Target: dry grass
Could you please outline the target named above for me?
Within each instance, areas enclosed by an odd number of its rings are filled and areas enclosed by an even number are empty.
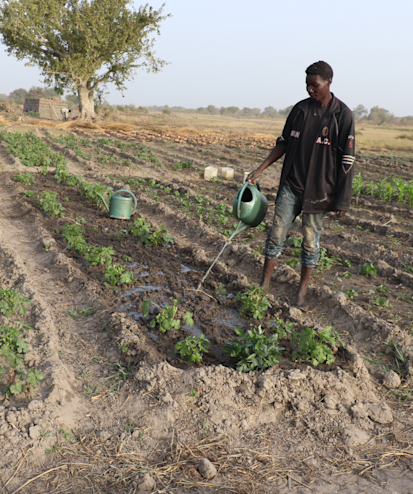
[[[326,482],[331,484],[337,477],[350,474],[362,476],[369,480],[370,471],[397,467],[405,469],[413,458],[412,439],[412,428],[397,434],[393,432],[374,437],[365,445],[353,449],[355,454],[348,456],[340,446],[325,457],[316,447],[312,453],[292,454],[284,452],[279,448],[274,448],[273,439],[264,432],[256,436],[254,442],[250,441],[248,447],[231,447],[229,439],[223,435],[205,438],[190,444],[180,442],[175,432],[169,442],[150,447],[145,451],[136,448],[137,444],[128,436],[109,442],[100,442],[93,433],[75,442],[58,444],[48,465],[37,471],[30,470],[30,455],[26,450],[17,462],[13,474],[7,479],[1,479],[8,493],[43,494],[47,492],[93,494],[97,493],[118,494],[136,494],[139,479],[147,472],[156,480],[158,494],[172,493],[176,490],[189,489],[194,493],[268,494],[278,492],[280,488],[303,486],[311,491],[318,492],[311,484],[324,478],[327,469],[330,473]],[[203,480],[197,469],[200,458],[208,458],[217,468],[218,476],[210,481]],[[317,463],[307,464],[313,457]],[[380,444],[385,435],[387,442]]]
[[[152,133],[187,138],[199,136],[210,137],[222,137],[228,139],[240,139],[244,138],[270,140],[274,142],[276,137],[281,134],[286,118],[264,119],[247,119],[216,115],[173,114],[169,116],[157,113],[138,115],[119,113],[112,113],[108,120],[100,120],[95,123],[75,121],[64,122],[36,119],[20,122],[9,123],[0,116],[0,122],[4,125],[25,126],[41,128],[46,127],[64,130],[81,129],[121,132],[135,132]],[[366,121],[356,121],[356,135],[357,149],[382,152],[390,151],[394,152],[413,153],[413,127],[387,126],[378,126]]]
[[[406,133],[413,131],[413,127],[406,127],[402,128],[395,126],[381,126],[369,124],[368,122],[358,121],[360,122],[356,122],[356,141],[358,149],[363,149],[382,152],[389,151],[397,151],[407,153],[413,153],[413,143],[410,137],[406,138],[401,137],[404,135],[410,135]]]

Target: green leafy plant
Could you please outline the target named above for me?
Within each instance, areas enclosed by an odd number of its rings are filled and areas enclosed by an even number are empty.
[[[227,290],[222,283],[219,283],[215,290],[215,292],[217,295],[226,296],[227,294]]]
[[[73,317],[71,318],[78,319],[89,316],[94,315],[97,309],[97,304],[94,304],[94,305],[88,308],[84,309],[82,309],[79,311],[75,309],[72,309],[66,313]]]
[[[179,352],[181,359],[185,360],[191,363],[200,363],[202,359],[202,353],[207,353],[209,348],[210,343],[208,339],[202,334],[197,337],[197,336],[188,337],[181,341],[176,344],[175,349],[175,353]]]
[[[346,293],[348,297],[348,298],[353,299],[359,295],[359,292],[358,292],[353,289],[349,289],[344,292],[345,293]]]
[[[340,337],[336,334],[332,334],[332,327],[330,326],[319,332],[318,332],[311,328],[307,327],[301,331],[300,335],[298,338],[298,347],[301,352],[301,358],[296,351],[292,353],[292,360],[307,361],[316,366],[323,363],[329,365],[335,361],[333,350],[330,348],[329,344],[334,347],[338,344],[344,345]]]
[[[9,317],[14,314],[18,310],[21,315],[25,315],[27,311],[25,305],[32,302],[17,291],[13,289],[4,288],[0,288],[0,314]]]
[[[387,295],[389,294],[389,288],[383,285],[379,285],[376,289],[377,293]]]
[[[197,398],[199,398],[199,393],[195,392],[197,391],[193,389],[192,388],[189,394],[189,396]]]
[[[327,251],[326,249],[321,247],[320,249],[319,264],[320,268],[327,270],[331,269],[334,265],[336,261],[336,257],[328,257],[327,255]]]
[[[135,219],[132,225],[128,225],[129,232],[132,236],[136,237],[140,237],[140,239],[142,243],[146,243],[148,236],[150,232],[150,225],[144,218]]]
[[[251,317],[255,319],[262,319],[266,310],[272,307],[268,300],[265,296],[265,292],[262,288],[258,286],[254,286],[252,289],[242,294],[240,293],[235,297],[234,301],[241,301],[243,305],[240,311],[242,314]]]
[[[389,307],[390,303],[390,302],[387,298],[378,296],[372,301],[373,305],[381,307]]]
[[[36,181],[34,174],[20,172],[17,176],[17,174],[13,176],[13,179],[18,182],[20,182],[27,186],[29,186],[37,182]]]
[[[35,193],[36,192],[32,191],[26,190],[25,192],[24,190],[24,195],[27,197],[33,197]]]
[[[372,263],[364,263],[360,268],[360,270],[361,274],[367,277],[373,277],[377,275],[378,270],[376,266]]]
[[[32,368],[26,369],[24,365],[24,354],[28,352],[29,348],[23,336],[23,330],[29,330],[32,328],[26,324],[21,324],[21,327],[5,325],[0,327],[0,355],[4,356],[9,366],[8,372],[10,380],[3,392],[7,397],[10,394],[14,395],[22,392],[26,392],[30,393],[33,387],[38,385],[44,376],[39,370]],[[0,364],[0,375],[5,373],[4,367]]]
[[[173,170],[176,171],[180,169],[184,169],[189,168],[192,166],[192,163],[188,161],[188,162],[181,161],[181,162],[173,166],[172,167]]]
[[[300,248],[302,245],[303,239],[300,237],[289,237],[287,241],[287,244],[292,246],[296,248]]]
[[[114,264],[106,266],[106,270],[102,281],[106,281],[113,286],[125,284],[129,284],[133,283],[134,279],[132,272],[126,271],[126,267],[120,264],[114,263]]]
[[[223,352],[228,355],[238,360],[237,366],[237,370],[241,372],[248,372],[256,370],[264,370],[272,366],[276,363],[280,361],[281,351],[284,349],[277,346],[279,336],[275,333],[268,337],[265,334],[260,325],[256,330],[242,331],[244,330],[235,327],[235,332],[239,338],[231,342],[227,342]]]
[[[296,268],[300,263],[299,259],[295,258],[290,258],[292,259],[287,259],[285,262],[286,265],[288,265],[293,268]]]
[[[348,271],[344,272],[343,272],[342,276],[347,279],[350,279],[352,276],[352,274]]]
[[[57,192],[50,192],[44,191],[39,201],[40,208],[45,212],[49,212],[52,217],[59,215],[59,213],[61,217],[65,209],[62,204],[56,201]]]
[[[168,244],[169,243],[173,243],[173,239],[172,235],[170,235],[165,226],[166,225],[159,225],[158,230],[149,234],[146,239],[145,243],[149,245],[155,245],[164,246]]]
[[[293,324],[291,321],[285,321],[281,318],[277,318],[276,320],[272,322],[272,324],[271,328],[278,336],[279,340],[285,339],[288,335],[292,335],[294,337],[296,334]]]
[[[363,179],[360,171],[354,176],[353,181],[353,195],[357,195],[357,196],[361,194],[363,189]]]
[[[351,268],[351,261],[349,260],[344,260],[342,263],[343,267],[350,268]]]
[[[179,301],[174,299],[172,305],[167,305],[163,308],[148,299],[144,299],[141,309],[144,316],[147,317],[149,313],[149,309],[153,306],[157,307],[160,312],[150,323],[151,328],[158,326],[158,329],[163,333],[172,329],[180,329],[181,325],[180,319],[176,319],[178,309]],[[192,327],[194,324],[192,312],[187,312],[183,317],[185,324]]]
[[[85,254],[85,260],[94,265],[106,265],[111,264],[112,260],[112,256],[114,255],[114,249],[110,246],[108,247],[93,247],[90,251]]]

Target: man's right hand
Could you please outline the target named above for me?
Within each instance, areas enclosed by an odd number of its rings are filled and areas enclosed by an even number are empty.
[[[258,179],[261,174],[261,171],[258,169],[256,169],[248,175],[246,181],[255,185],[256,180]]]

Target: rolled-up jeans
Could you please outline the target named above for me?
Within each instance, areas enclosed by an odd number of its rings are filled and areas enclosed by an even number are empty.
[[[265,257],[272,259],[277,258],[281,253],[288,232],[292,224],[296,218],[302,211],[303,199],[303,194],[294,193],[288,185],[284,185],[279,194],[276,201],[273,225],[267,238],[265,248]],[[323,220],[326,213],[302,213],[303,237],[301,255],[301,265],[308,267],[314,267],[317,265],[319,256],[319,242],[322,229]]]

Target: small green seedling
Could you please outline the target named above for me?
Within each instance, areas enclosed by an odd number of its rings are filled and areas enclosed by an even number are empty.
[[[296,268],[300,263],[299,259],[295,258],[290,258],[292,259],[287,259],[285,262],[285,264],[293,268]]]
[[[377,275],[378,270],[376,266],[372,263],[364,263],[360,268],[360,270],[361,274],[367,277],[373,277]]]
[[[240,311],[241,314],[251,317],[255,319],[261,319],[264,317],[264,313],[267,309],[272,307],[268,300],[265,296],[265,292],[260,286],[255,286],[250,290],[242,294],[238,293],[234,300],[237,301],[241,301],[243,305]]]
[[[344,292],[345,293],[346,293],[349,299],[350,298],[352,300],[359,295],[359,292],[358,292],[353,289],[349,289]]]
[[[56,201],[57,192],[50,192],[44,191],[39,201],[40,208],[44,211],[49,213],[53,217],[59,215],[63,218],[64,214],[63,212],[65,209],[60,202]]]
[[[13,289],[4,288],[0,288],[0,314],[9,317],[14,314],[18,309],[21,315],[25,315],[27,311],[24,304],[30,304],[32,300],[30,300],[25,297],[20,293]]]
[[[332,327],[330,326],[320,332],[308,327],[301,331],[298,341],[298,347],[301,352],[301,357],[299,357],[297,352],[293,352],[292,357],[293,361],[308,361],[315,366],[324,363],[328,365],[332,364],[335,360],[333,352],[329,345],[336,347],[337,343],[344,345],[339,335],[332,333]]]
[[[198,393],[193,389],[192,388],[189,394],[190,398],[191,397],[199,398],[199,393]]]
[[[289,237],[287,241],[287,244],[294,247],[295,248],[301,248],[303,240],[301,237]]]
[[[227,294],[227,290],[222,283],[219,283],[215,290],[215,292],[217,295],[226,296]]]
[[[276,320],[272,322],[272,324],[271,329],[277,334],[279,339],[281,340],[287,338],[288,335],[292,335],[293,339],[296,334],[295,329],[294,331],[293,323],[290,321],[285,321],[281,318],[277,318]]]
[[[175,349],[175,353],[179,352],[181,359],[191,363],[200,363],[202,359],[202,353],[207,353],[209,348],[210,343],[208,339],[202,334],[197,337],[197,336],[188,337],[181,341],[176,344]]]
[[[383,285],[379,285],[376,289],[377,293],[387,295],[389,294],[389,288]]]
[[[256,330],[243,331],[242,329],[234,328],[238,338],[231,342],[227,342],[223,352],[228,355],[238,360],[237,366],[237,370],[241,372],[248,372],[256,370],[264,370],[272,366],[276,363],[280,361],[281,351],[284,349],[277,346],[278,340],[278,334],[273,334],[268,338],[264,333],[260,325]]]
[[[95,247],[85,254],[86,261],[93,265],[107,265],[111,264],[112,260],[112,256],[114,255],[114,249],[110,246],[108,247]]]
[[[153,306],[157,307],[161,311],[150,323],[150,327],[154,329],[157,325],[160,332],[164,333],[172,329],[180,329],[181,325],[180,319],[176,319],[176,315],[178,310],[179,301],[174,299],[172,305],[167,305],[163,308],[148,299],[144,299],[141,309],[144,316],[148,316],[150,307]],[[183,317],[185,324],[192,327],[194,324],[193,318],[193,313],[187,312]]]
[[[350,268],[351,266],[351,261],[349,260],[344,260],[342,263],[343,267]]]
[[[14,175],[13,178],[15,181],[20,182],[27,186],[29,186],[37,182],[34,175],[29,173],[24,173],[20,172],[18,175]]]
[[[94,305],[86,309],[82,309],[79,311],[75,310],[77,309],[72,309],[65,313],[69,314],[72,318],[77,319],[90,316],[94,314],[96,314],[95,313],[97,309],[97,304],[94,304]]]
[[[344,272],[343,272],[342,276],[346,279],[350,279],[352,276],[352,274],[348,271]]]
[[[381,307],[389,307],[390,303],[390,302],[387,298],[378,296],[373,300],[373,305]]]
[[[147,238],[145,243],[148,245],[155,245],[164,246],[170,243],[173,244],[173,239],[172,235],[169,234],[165,226],[166,225],[159,225],[159,229],[154,232],[149,234]]]
[[[112,265],[107,265],[105,274],[102,281],[107,281],[111,286],[126,284],[130,284],[134,282],[134,277],[131,271],[126,271],[126,267],[120,264],[115,263]]]

